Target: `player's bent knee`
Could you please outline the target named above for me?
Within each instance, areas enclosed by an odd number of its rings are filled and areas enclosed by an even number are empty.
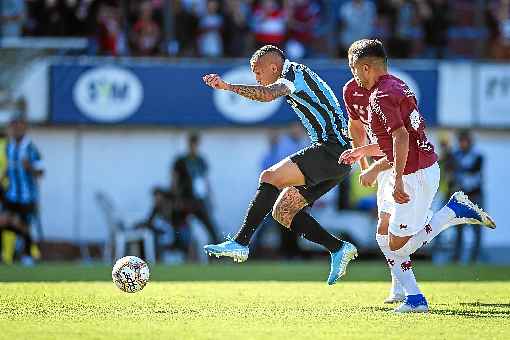
[[[282,178],[276,171],[272,170],[263,170],[259,178],[259,182],[262,183],[268,183],[280,189],[282,188],[284,184]]]
[[[288,187],[283,190],[280,194],[275,203],[273,207],[272,214],[274,219],[285,227],[290,228],[293,219],[296,214],[303,208],[308,204],[305,198],[301,194],[297,188],[293,187]]]
[[[395,236],[390,233],[389,236],[389,244],[388,244],[391,251],[397,251],[403,247],[406,244],[410,237],[401,237]]]

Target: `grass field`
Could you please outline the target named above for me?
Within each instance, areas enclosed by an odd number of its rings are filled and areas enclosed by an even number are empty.
[[[393,315],[391,306],[381,304],[389,288],[389,276],[381,260],[377,263],[355,263],[350,266],[346,280],[332,287],[325,285],[328,263],[262,263],[235,265],[229,263],[206,266],[192,265],[171,267],[159,266],[152,268],[152,280],[141,293],[133,294],[122,293],[110,282],[110,266],[49,265],[27,268],[0,266],[0,339],[285,339],[510,339],[510,268],[478,266],[471,267],[453,266],[434,267],[425,263],[415,264],[415,270],[431,306],[429,315]]]

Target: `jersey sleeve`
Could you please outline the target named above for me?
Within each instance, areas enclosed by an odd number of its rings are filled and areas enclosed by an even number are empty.
[[[31,143],[28,150],[28,159],[30,163],[33,168],[39,171],[43,171],[44,169],[42,158],[40,153],[36,146],[32,143]]]
[[[282,84],[288,87],[292,95],[297,90],[295,80],[295,78],[296,80],[294,67],[290,66],[287,72],[280,78],[274,83],[277,84]]]
[[[343,99],[346,110],[350,119],[355,120],[360,120],[359,116],[352,106],[348,103],[352,103],[352,95],[349,90],[347,86],[344,86],[342,91],[343,95]]]
[[[378,91],[372,99],[376,112],[380,117],[387,131],[389,134],[405,125],[402,119],[400,107],[400,102],[402,98],[402,94],[394,91]]]

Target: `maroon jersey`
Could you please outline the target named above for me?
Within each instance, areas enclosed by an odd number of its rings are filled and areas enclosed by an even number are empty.
[[[353,78],[345,84],[343,88],[343,98],[346,109],[350,119],[355,120],[359,120],[363,125],[369,140],[369,144],[377,143],[376,137],[373,133],[369,123],[368,107],[369,103],[370,91],[361,86],[359,86]],[[375,160],[382,158],[383,157],[371,157]]]
[[[377,143],[382,151],[390,162],[393,163],[393,145],[392,132],[404,126],[409,134],[409,149],[407,161],[403,174],[409,174],[428,167],[434,164],[437,160],[433,145],[429,142],[425,133],[425,124],[417,106],[417,101],[415,95],[403,81],[391,75],[387,74],[380,77],[372,89],[369,100],[369,110],[368,110],[370,126],[377,139]]]

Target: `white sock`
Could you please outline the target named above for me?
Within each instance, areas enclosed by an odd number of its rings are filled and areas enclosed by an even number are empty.
[[[402,257],[406,257],[411,255],[418,249],[429,242],[441,232],[450,226],[451,226],[450,222],[455,217],[455,213],[451,209],[445,206],[434,214],[429,224],[428,224],[421,230],[410,238],[407,242],[403,247],[399,249],[394,251],[397,254]]]
[[[391,266],[388,264],[390,271],[392,280],[392,284],[390,294],[391,296],[404,295],[405,295],[405,292],[403,287],[395,276],[393,272],[391,270]],[[389,249],[388,240],[388,235],[381,235],[376,233],[376,240],[384,256],[392,250]]]
[[[392,277],[391,296],[400,296],[405,295],[404,287],[402,286],[391,270],[390,269],[391,277]]]
[[[376,234],[376,239],[378,244],[385,257],[390,268],[392,275],[403,288],[404,293],[407,295],[411,295],[422,294],[417,284],[412,268],[412,263],[409,256],[403,257],[390,250],[388,243],[388,235]]]

